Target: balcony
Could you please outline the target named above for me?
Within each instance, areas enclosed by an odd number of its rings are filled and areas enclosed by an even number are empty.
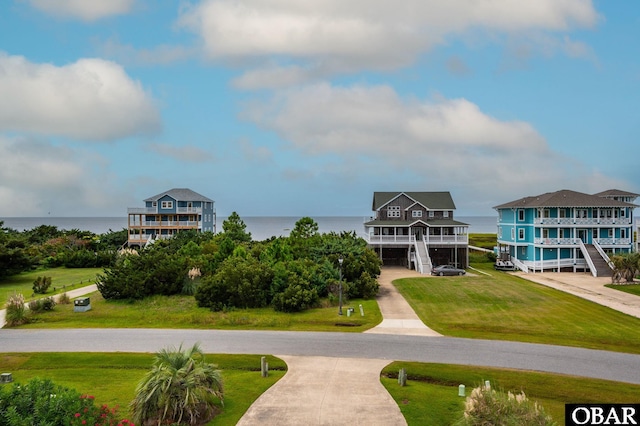
[[[157,207],[144,207],[142,208],[128,208],[127,210],[128,214],[166,214],[164,213],[173,214],[171,213],[180,214],[202,214],[202,207],[178,207],[174,209],[160,209]]]
[[[606,225],[631,225],[631,218],[607,218],[603,217],[601,218],[534,218],[534,224],[537,225],[553,226],[560,225],[573,226],[571,225],[583,226]]]
[[[365,238],[369,244],[404,244],[411,245],[415,243],[415,235],[375,235],[369,234]],[[463,245],[468,244],[468,235],[427,235],[422,238],[427,245],[433,244],[458,245]]]
[[[534,238],[534,244],[539,245],[552,246],[565,245],[563,246],[572,245],[579,245],[581,239],[577,238]],[[628,238],[600,238],[595,240],[597,242],[602,246],[626,246],[631,244],[631,240]]]

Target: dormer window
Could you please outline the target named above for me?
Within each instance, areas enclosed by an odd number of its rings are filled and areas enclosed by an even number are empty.
[[[412,213],[412,217],[415,218],[421,218],[423,212],[420,210],[413,210]]]
[[[400,206],[389,206],[388,209],[388,217],[391,218],[399,218],[401,217],[400,210]]]

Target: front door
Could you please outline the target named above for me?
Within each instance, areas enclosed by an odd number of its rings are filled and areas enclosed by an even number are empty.
[[[583,241],[582,242],[586,244],[587,242],[587,237],[588,233],[586,229],[578,229],[578,238]]]
[[[411,229],[413,229],[413,233],[417,241],[420,240],[422,240],[423,231],[421,227],[415,227]]]

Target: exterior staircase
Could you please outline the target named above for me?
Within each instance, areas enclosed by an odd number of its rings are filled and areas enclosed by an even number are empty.
[[[418,254],[417,258],[421,263],[421,265],[416,265],[416,269],[423,274],[430,274],[432,267],[431,261],[424,241],[416,239],[415,244],[416,253]]]
[[[583,255],[590,257],[594,265],[596,270],[596,277],[612,277],[612,270],[607,261],[601,255],[593,244],[585,244],[586,252],[585,254],[583,250]]]

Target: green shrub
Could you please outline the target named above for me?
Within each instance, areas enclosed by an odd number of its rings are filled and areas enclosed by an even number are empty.
[[[53,297],[47,297],[45,298],[33,300],[28,303],[29,310],[34,313],[40,313],[46,311],[51,311],[55,307],[56,303]]]
[[[115,424],[115,410],[109,410],[107,406],[97,407],[92,396],[82,395],[75,390],[56,384],[48,379],[35,378],[23,385],[16,383],[11,387],[7,386],[0,387],[0,425],[7,426],[52,425],[74,425],[78,424],[103,425]]]
[[[39,294],[45,294],[51,285],[52,281],[52,277],[42,277],[38,276],[34,282],[32,288],[34,293]]]
[[[349,288],[349,296],[352,298],[362,298],[367,299],[375,297],[378,292],[379,288],[379,284],[377,280],[371,276],[368,272],[364,271],[358,278],[354,280],[352,284]]]
[[[533,426],[550,426],[556,424],[538,403],[530,401],[523,392],[516,394],[510,392],[506,393],[493,390],[488,387],[482,386],[473,389],[470,396],[466,400],[463,418],[457,423],[462,426],[484,426],[488,425],[501,426],[518,426],[522,425]]]
[[[56,303],[63,305],[70,304],[71,302],[71,300],[68,294],[66,292],[61,294],[60,294],[58,298],[58,302]]]
[[[311,283],[294,274],[289,279],[288,286],[283,292],[276,294],[273,298],[272,303],[275,310],[285,312],[298,312],[308,309],[317,305],[319,298],[316,289],[312,287]]]
[[[9,297],[6,307],[6,322],[8,327],[21,325],[27,323],[28,319],[25,306],[25,302],[23,294],[14,293],[13,295]]]

